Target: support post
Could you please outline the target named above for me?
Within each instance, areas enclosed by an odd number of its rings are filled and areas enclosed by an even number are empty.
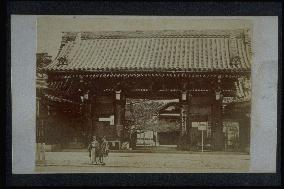
[[[41,160],[44,164],[46,162],[45,157],[45,131],[44,124],[44,120],[41,120],[41,132],[42,132],[41,134],[42,138],[40,151],[41,153]]]
[[[117,90],[116,92],[115,90],[115,117],[114,122],[116,127],[117,135],[118,139],[122,142],[123,138],[124,118],[125,120],[125,99],[123,94],[121,90]]]
[[[85,128],[82,129],[85,131],[87,131],[86,138],[85,145],[88,145],[91,141],[93,136],[95,135],[93,127],[93,105],[94,97],[88,89],[86,92],[80,95],[80,98],[82,102],[81,106],[83,107],[85,118],[86,124]]]
[[[90,131],[88,135],[88,139],[87,144],[89,143],[93,136],[95,136],[95,133],[93,123],[93,104],[91,103],[93,103],[91,100],[87,102],[87,116],[86,114],[87,122],[87,130],[89,130]]]
[[[158,147],[159,145],[159,139],[158,132],[156,132],[156,143]]]
[[[41,165],[45,165],[46,161],[45,156],[45,149],[44,132],[44,121],[42,118],[39,122],[38,129],[37,127],[38,131],[38,140],[36,146],[37,150],[36,148],[36,164]]]
[[[205,130],[200,131],[202,132],[202,144],[201,142],[202,147],[202,151],[203,153],[204,143],[204,133],[203,135],[204,131]]]
[[[189,108],[190,96],[188,92],[189,91],[183,91],[181,95],[180,104],[181,105],[180,112],[180,120],[181,118],[180,125],[181,125],[180,132],[180,136],[179,141],[178,148],[184,150],[190,150],[190,140],[191,142],[190,136],[190,132],[191,126],[189,118]]]
[[[46,112],[43,111],[43,104],[41,103],[39,97],[37,100],[37,125],[36,131],[37,129],[36,144],[36,164],[39,165],[44,165],[46,164],[45,151],[45,135],[44,128],[45,130],[44,123],[44,115],[42,114],[46,114]],[[47,111],[47,115],[49,115],[49,112],[48,113]],[[49,110],[49,108],[48,107],[48,112]]]
[[[218,81],[218,85],[214,95],[213,112],[213,125],[214,129],[213,136],[213,142],[214,150],[216,151],[220,151],[224,149],[225,141],[223,130],[222,111],[222,101],[223,99],[220,86],[221,79],[219,76]]]
[[[244,116],[241,120],[240,118],[239,125],[239,139],[240,149],[242,152],[246,152],[249,153],[250,139],[250,127],[249,118],[245,117]]]

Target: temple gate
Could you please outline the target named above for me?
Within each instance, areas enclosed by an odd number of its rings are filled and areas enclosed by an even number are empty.
[[[180,135],[178,147],[184,150],[191,150],[195,135],[195,130],[192,126],[192,121],[205,121],[209,123],[212,129],[212,145],[214,150],[224,150],[225,146],[223,128],[224,110],[233,111],[224,108],[223,97],[238,98],[237,93],[238,89],[238,78],[250,78],[251,55],[249,42],[246,30],[222,30],[206,31],[160,31],[138,32],[63,32],[62,42],[57,56],[53,62],[40,71],[47,75],[48,87],[40,95],[40,99],[57,115],[63,115],[69,123],[61,123],[68,125],[73,124],[75,128],[80,128],[75,134],[82,143],[82,147],[86,147],[87,142],[93,135],[106,136],[108,141],[119,144],[127,139],[124,135],[125,125],[125,108],[126,98],[166,99],[179,98],[180,114]],[[241,124],[240,130],[248,130],[250,123],[240,116]],[[206,114],[202,113],[202,108],[196,112],[193,106],[206,106]],[[247,145],[247,137],[242,136],[242,148]],[[59,137],[59,144],[63,144],[63,137]],[[40,130],[40,124],[37,124],[37,129]],[[87,141],[81,140],[84,136]],[[53,141],[45,141],[52,144]],[[68,134],[63,132],[62,136]]]

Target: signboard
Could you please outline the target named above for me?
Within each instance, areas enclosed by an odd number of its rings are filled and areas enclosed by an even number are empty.
[[[201,143],[202,148],[201,150],[202,152],[204,151],[203,147],[204,149],[204,135],[203,131],[207,130],[208,124],[208,122],[192,122],[192,127],[195,127],[202,132],[201,139],[202,142]]]
[[[199,129],[197,130],[207,130],[208,122],[192,122],[192,127],[195,127]]]
[[[114,125],[114,115],[111,115],[110,118],[110,125]]]
[[[187,119],[186,115],[186,111],[182,111],[181,122],[182,132],[183,132],[187,130],[186,119]]]
[[[114,125],[114,115],[109,116],[111,117],[103,118],[99,118],[99,121],[105,122],[103,121],[107,122],[110,122],[110,125]]]
[[[198,129],[199,130],[206,130],[206,126],[202,125],[203,126],[199,126]]]

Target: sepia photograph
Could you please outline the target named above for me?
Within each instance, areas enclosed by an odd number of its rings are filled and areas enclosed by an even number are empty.
[[[250,171],[251,155],[251,112],[252,96],[251,73],[253,65],[252,22],[244,19],[195,19],[188,17],[160,17],[70,16],[42,16],[37,18],[36,48],[36,88],[35,159],[35,173],[239,173],[246,173]]]
[[[282,181],[281,162],[281,89],[282,77],[281,73],[282,47],[282,8],[280,1],[263,2],[237,1],[227,3],[216,1],[168,1],[164,2],[156,1],[143,2],[133,1],[122,2],[108,1],[23,1],[7,2],[6,11],[6,23],[4,27],[7,55],[1,57],[7,61],[2,76],[6,85],[3,111],[8,114],[4,118],[5,158],[5,185],[10,186],[90,186],[94,187],[111,186],[280,186]]]

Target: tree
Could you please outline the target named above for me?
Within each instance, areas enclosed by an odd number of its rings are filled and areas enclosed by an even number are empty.
[[[146,100],[142,99],[140,100],[130,100],[129,105],[127,108],[129,113],[126,116],[126,124],[128,128],[130,133],[134,131],[142,131],[148,130],[160,132],[164,132],[177,131],[179,128],[179,121],[160,120],[158,116],[158,113],[161,108],[167,104],[167,102],[154,100]]]

